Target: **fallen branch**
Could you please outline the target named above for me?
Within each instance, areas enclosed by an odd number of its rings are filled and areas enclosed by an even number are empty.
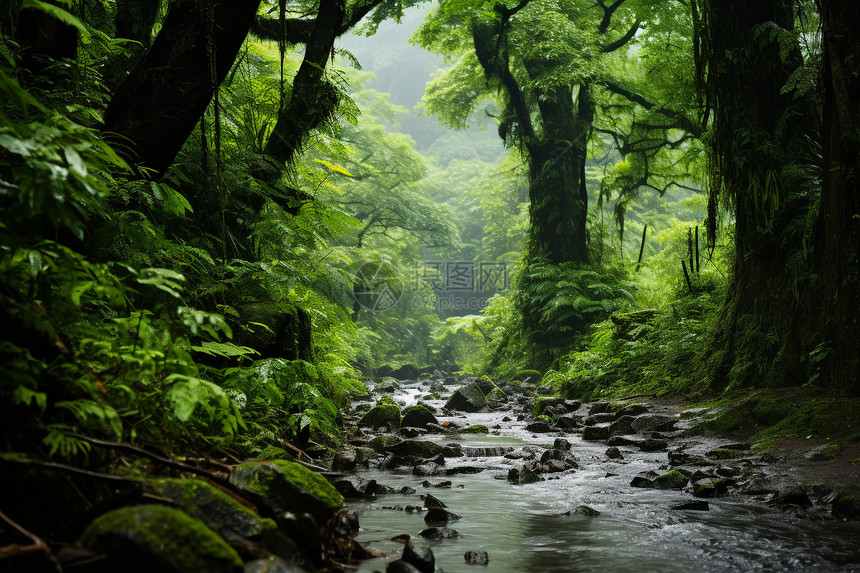
[[[24,536],[30,539],[34,543],[25,546],[14,544],[0,547],[0,560],[5,559],[19,555],[24,555],[37,552],[42,553],[53,563],[57,571],[61,573],[63,570],[61,565],[46,542],[34,534],[25,529],[0,511],[0,518]]]

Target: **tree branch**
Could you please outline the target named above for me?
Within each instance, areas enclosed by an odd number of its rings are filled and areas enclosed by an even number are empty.
[[[598,30],[600,34],[605,34],[611,23],[611,19],[614,13],[625,0],[618,0],[608,7],[603,0],[598,0],[598,5],[604,10],[604,15]]]
[[[30,539],[33,543],[27,546],[23,546],[16,544],[7,545],[0,548],[0,560],[15,556],[36,552],[44,553],[48,559],[52,562],[58,572],[62,573],[63,570],[58,560],[44,540],[30,532],[1,512],[0,513],[0,518],[21,534]]]
[[[624,46],[634,37],[640,26],[641,21],[637,20],[631,28],[625,35],[613,42],[601,47],[601,53],[610,53]]]
[[[612,92],[640,105],[650,111],[654,111],[674,120],[678,123],[678,128],[686,131],[696,138],[700,138],[702,134],[702,129],[688,118],[682,114],[672,109],[660,106],[648,100],[642,96],[625,89],[611,82],[610,81],[597,82]]]

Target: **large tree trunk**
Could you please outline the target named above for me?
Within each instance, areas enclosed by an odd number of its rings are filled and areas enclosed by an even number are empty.
[[[539,106],[543,129],[541,141],[529,143],[529,179],[530,221],[528,241],[528,262],[571,263],[588,263],[586,235],[587,196],[582,196],[583,141],[588,135],[579,131],[572,91],[568,86],[555,89],[551,97],[540,98]]]
[[[162,177],[200,119],[213,96],[215,87],[223,81],[235,60],[256,16],[260,0],[221,0],[214,8],[214,22],[198,2],[187,0],[172,8],[151,48],[121,84],[112,98],[105,115],[105,132],[115,132],[128,139],[135,155],[134,163],[150,170],[154,178]]]
[[[794,194],[801,182],[789,176],[786,167],[799,164],[807,143],[802,106],[794,100],[794,92],[781,93],[787,79],[800,63],[799,53],[782,60],[778,43],[762,26],[771,22],[790,30],[794,20],[791,0],[754,0],[742,3],[712,0],[709,15],[711,40],[708,84],[714,110],[713,145],[715,179],[712,184],[735,211],[735,262],[713,350],[711,369],[713,387],[724,388],[728,385],[778,385],[799,382],[795,378],[801,371],[795,361],[799,351],[800,306],[791,289],[797,286],[788,261],[802,248],[802,233],[791,232],[791,223],[803,207]]]
[[[860,43],[856,35],[860,25],[860,4],[855,0],[819,0],[824,42],[824,103],[823,146],[824,162],[823,183],[815,250],[819,284],[817,302],[823,310],[818,315],[818,328],[832,353],[828,361],[832,370],[827,373],[832,385],[860,393],[860,240],[860,75],[856,67],[860,59]]]

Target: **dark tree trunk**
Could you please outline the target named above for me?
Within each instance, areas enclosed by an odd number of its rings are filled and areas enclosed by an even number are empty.
[[[114,17],[115,37],[134,41],[124,45],[125,54],[112,57],[108,63],[104,73],[107,86],[114,87],[119,85],[129,70],[134,69],[140,59],[150,47],[152,40],[152,32],[158,17],[161,0],[119,0],[116,5],[116,11]]]
[[[860,4],[855,0],[819,0],[824,42],[823,82],[824,90],[823,150],[824,158],[823,183],[815,252],[819,283],[817,306],[821,307],[818,327],[824,341],[830,345],[832,354],[827,361],[833,366],[828,374],[832,385],[860,393],[860,253],[860,75],[856,66],[860,59],[860,43],[856,35],[860,25]]]
[[[716,0],[710,1],[710,53],[708,87],[714,114],[712,151],[715,161],[715,178],[711,184],[735,212],[735,262],[714,346],[711,366],[712,386],[722,388],[728,385],[785,385],[798,382],[799,326],[802,322],[800,305],[791,290],[796,285],[788,260],[802,248],[802,237],[790,225],[803,207],[794,194],[801,182],[787,176],[786,166],[800,164],[807,141],[805,109],[792,92],[781,93],[786,81],[800,63],[799,52],[781,60],[779,43],[760,27],[769,22],[790,30],[794,21],[792,0],[755,0],[742,3]]]
[[[214,88],[226,77],[252,24],[261,0],[223,0],[214,8],[214,23],[196,2],[186,1],[172,8],[151,48],[120,85],[112,98],[105,115],[105,131],[114,132],[128,139],[134,154],[133,162],[152,172],[154,179],[163,176],[201,117],[214,94]],[[210,49],[210,29],[215,50]],[[214,54],[214,79],[211,58]]]
[[[539,106],[543,129],[540,140],[529,144],[529,179],[530,221],[528,243],[528,262],[569,263],[588,263],[588,255],[585,229],[587,210],[587,194],[583,197],[583,156],[585,135],[576,117],[572,89],[562,86],[546,98],[539,97]]]
[[[292,163],[296,153],[300,151],[303,139],[314,129],[331,116],[338,103],[337,89],[325,79],[324,72],[327,62],[331,55],[335,40],[342,31],[346,14],[344,0],[328,0],[321,3],[315,23],[306,47],[304,58],[293,83],[292,92],[288,105],[280,112],[275,126],[263,152],[280,164]]]

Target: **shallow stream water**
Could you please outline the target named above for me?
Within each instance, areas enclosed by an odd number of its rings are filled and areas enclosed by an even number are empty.
[[[408,533],[414,543],[430,545],[436,560],[436,571],[448,573],[486,571],[508,572],[603,571],[619,572],[670,571],[860,571],[860,524],[832,519],[823,508],[779,507],[766,503],[767,496],[731,494],[709,500],[709,511],[673,510],[669,508],[695,499],[686,491],[631,488],[630,482],[638,473],[650,470],[669,471],[666,451],[650,453],[622,447],[623,460],[607,459],[605,442],[584,442],[579,433],[534,434],[525,430],[526,421],[503,421],[510,411],[436,417],[460,426],[483,424],[492,429],[490,434],[431,435],[425,438],[442,443],[458,443],[476,457],[446,458],[445,469],[463,466],[486,468],[479,473],[426,477],[412,475],[411,468],[388,471],[374,469],[359,471],[355,474],[398,489],[409,485],[417,493],[380,495],[370,500],[350,500],[347,506],[358,513],[361,528],[357,541],[387,556],[362,563],[357,572],[385,571],[387,563],[400,556],[404,545],[389,538]],[[579,469],[545,475],[546,481],[518,486],[506,480],[509,468],[522,466],[522,461],[503,457],[529,447],[550,445],[560,436],[572,443],[571,453],[579,460]],[[406,512],[403,507],[423,505],[419,495],[430,493],[463,518],[447,524],[463,536],[452,540],[426,541],[417,535],[426,528],[423,512]],[[404,385],[392,396],[403,405],[414,404],[421,393],[417,382]],[[490,557],[488,566],[470,565],[463,559],[466,551],[486,551]],[[601,512],[598,517],[585,517],[574,513],[580,504]],[[440,409],[445,401],[424,401]],[[451,481],[451,487],[433,487],[443,481]]]

